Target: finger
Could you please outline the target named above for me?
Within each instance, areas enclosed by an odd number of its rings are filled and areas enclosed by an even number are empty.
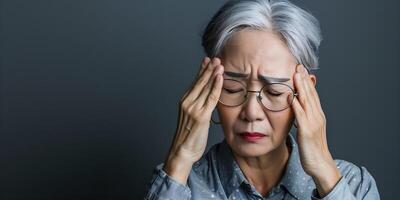
[[[299,128],[301,125],[302,127],[302,123],[303,125],[306,119],[306,115],[305,111],[297,98],[294,98],[292,103],[292,107],[294,111],[296,120],[297,120]]]
[[[209,63],[210,63],[211,59],[209,57],[205,57],[202,62],[200,69],[198,72],[197,76],[200,76],[204,71],[204,70]]]
[[[204,57],[201,63],[200,68],[196,77],[199,77],[204,71],[204,70],[209,64],[211,60],[209,57]],[[193,80],[190,86],[186,91],[181,100],[182,101],[186,98],[190,91],[194,86],[197,80],[197,78]]]
[[[222,65],[220,65],[215,69],[212,80],[210,81],[209,82],[203,89],[197,100],[199,101],[199,108],[205,107],[207,99],[211,92],[214,86],[218,75],[222,75],[224,70]]]
[[[310,75],[308,75],[306,79],[307,81],[306,80],[308,87],[309,89],[310,87],[310,93],[313,99],[315,104],[315,108],[322,111],[322,107],[321,105],[319,96],[314,83],[313,82]],[[315,79],[315,76],[314,77]]]
[[[216,66],[220,64],[220,60],[218,58],[214,58],[204,71],[204,73],[200,76],[196,82],[196,83],[192,89],[189,93],[187,97],[187,98],[189,101],[193,101],[197,99],[199,97],[200,93],[203,89],[205,85],[209,82],[214,71]]]
[[[300,104],[303,108],[304,110],[308,110],[306,103],[307,103],[307,98],[305,89],[304,84],[304,83],[302,80],[302,74],[299,69],[299,66],[296,67],[296,72],[294,76],[294,85],[296,90],[298,94],[297,98],[298,98]]]
[[[305,105],[306,111],[310,111],[308,112],[310,115],[314,115],[312,114],[315,113],[316,110],[315,103],[316,105],[313,94],[311,93],[311,89],[308,82],[308,79],[310,79],[309,75],[307,71],[303,65],[299,65],[298,68],[298,69],[301,74],[301,79],[302,85],[304,89]]]
[[[304,75],[303,81],[305,82],[305,88],[306,86],[308,100],[313,113],[322,113],[322,106],[321,106],[317,91],[316,90],[315,86],[311,78],[311,76],[306,70],[304,66],[302,66],[302,71]]]
[[[177,144],[182,144],[189,136],[193,129],[194,122],[193,119],[193,113],[196,112],[197,112],[193,106],[190,106],[186,108],[181,112],[182,114],[182,119],[179,126],[178,132],[180,135],[177,139]]]
[[[205,104],[205,107],[207,110],[212,112],[218,103],[222,88],[223,83],[223,79],[222,74],[217,74],[217,75],[214,82],[213,87],[209,94]]]

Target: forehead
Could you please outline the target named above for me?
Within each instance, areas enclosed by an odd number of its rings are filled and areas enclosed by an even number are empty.
[[[273,76],[279,76],[288,75],[294,71],[294,67],[297,63],[296,59],[293,56],[285,43],[278,34],[267,31],[244,29],[234,34],[227,42],[221,56],[223,64],[226,70],[233,70],[237,72],[250,74],[257,73]]]

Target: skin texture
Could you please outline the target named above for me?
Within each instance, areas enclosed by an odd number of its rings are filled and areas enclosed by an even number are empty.
[[[227,107],[221,104],[218,105],[218,110],[225,137],[229,145],[232,149],[237,162],[247,178],[256,188],[264,196],[272,187],[278,183],[284,171],[286,163],[289,157],[289,149],[285,142],[286,138],[291,127],[294,116],[293,110],[289,108],[279,112],[273,112],[268,110],[256,100],[256,94],[252,94],[246,103],[236,107]],[[249,90],[259,90],[265,84],[258,79],[258,75],[266,75],[270,77],[274,77],[291,78],[286,84],[294,88],[294,82],[292,76],[295,72],[296,61],[284,43],[276,34],[251,30],[246,30],[238,32],[234,35],[226,46],[222,58],[223,64],[225,67],[225,71],[231,71],[250,75],[247,79],[243,80]],[[267,136],[255,142],[247,142],[241,138],[240,133],[245,131],[250,132],[258,132],[267,135]]]
[[[234,154],[235,159],[248,180],[254,185],[259,193],[265,196],[280,180],[285,169],[289,156],[290,149],[285,142],[295,116],[298,123],[297,141],[299,145],[300,159],[305,172],[314,178],[320,197],[326,196],[339,180],[341,176],[329,151],[326,139],[326,122],[315,86],[317,77],[308,74],[304,67],[298,64],[286,45],[277,34],[266,31],[244,29],[234,34],[225,47],[220,58],[214,58],[211,62],[208,57],[203,60],[197,77],[192,86],[181,99],[177,131],[165,162],[164,169],[170,176],[185,185],[193,163],[200,159],[204,152],[206,147],[212,110],[217,108],[225,137]],[[258,78],[260,74],[271,77],[290,78],[286,83],[297,91],[299,95],[295,98],[291,107],[282,111],[276,112],[269,111],[258,102],[255,94],[250,94],[248,101],[238,107],[228,107],[218,103],[225,71],[248,74],[248,78],[239,80],[246,85],[248,90],[258,90],[264,85]],[[249,142],[242,139],[239,135],[243,131],[254,132],[259,132],[268,136],[254,142]]]

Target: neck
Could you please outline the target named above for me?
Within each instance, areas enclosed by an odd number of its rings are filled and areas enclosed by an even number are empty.
[[[265,155],[253,157],[242,157],[235,154],[235,158],[239,166],[247,179],[256,189],[262,196],[266,196],[272,188],[278,184],[284,173],[289,157],[291,151],[290,146],[287,142],[283,142],[279,147]]]

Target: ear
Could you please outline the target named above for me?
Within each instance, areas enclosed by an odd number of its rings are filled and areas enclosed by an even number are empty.
[[[316,84],[317,80],[315,75],[313,74],[311,74],[309,75],[313,83],[313,84],[315,88]]]

